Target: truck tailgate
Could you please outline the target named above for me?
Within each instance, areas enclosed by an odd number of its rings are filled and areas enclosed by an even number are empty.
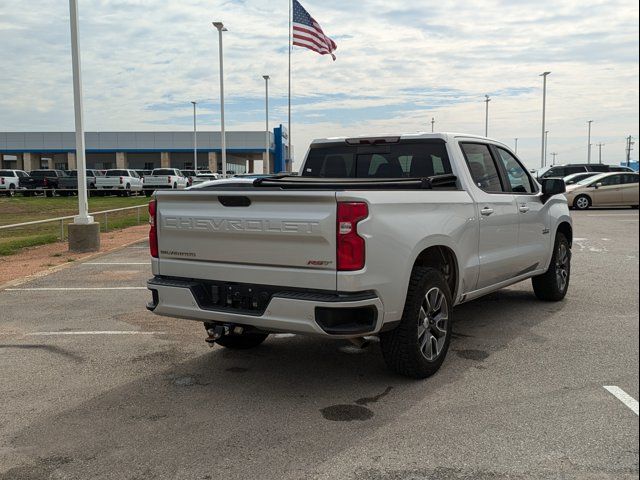
[[[265,272],[273,271],[268,284],[299,286],[300,277],[313,278],[314,288],[335,289],[336,231],[336,201],[334,192],[324,191],[311,192],[265,191],[248,189],[233,191],[196,190],[156,192],[159,254],[159,273],[163,275],[190,276],[195,272],[224,271],[227,278],[216,279],[233,281],[246,275],[239,275],[237,271],[255,272],[264,284]],[[207,264],[225,267],[212,269],[202,268]],[[296,276],[296,270],[305,274]],[[320,275],[312,275],[313,270]]]

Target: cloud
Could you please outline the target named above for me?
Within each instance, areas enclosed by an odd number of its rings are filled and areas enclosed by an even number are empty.
[[[549,69],[548,106],[549,152],[558,151],[558,162],[583,161],[586,157],[586,121],[593,118],[593,143],[605,142],[605,160],[616,163],[623,159],[625,135],[638,135],[638,4],[621,0],[509,1],[503,0],[405,2],[390,0],[364,0],[359,2],[303,0],[304,5],[338,43],[337,61],[297,48],[293,51],[292,136],[298,161],[313,138],[374,132],[430,130],[430,118],[435,117],[437,130],[484,133],[484,94],[491,95],[489,135],[511,144],[519,137],[519,152],[531,167],[540,162],[541,73]],[[218,42],[211,20],[223,20],[230,30],[224,34],[226,116],[228,129],[264,129],[264,74],[271,74],[271,124],[287,123],[287,1],[185,0],[177,3],[158,0],[79,0],[87,130],[184,129],[191,128],[191,100],[199,101],[199,124],[208,129],[219,129]],[[68,4],[51,0],[5,0],[0,6],[0,41],[3,67],[0,71],[0,130],[73,130]]]

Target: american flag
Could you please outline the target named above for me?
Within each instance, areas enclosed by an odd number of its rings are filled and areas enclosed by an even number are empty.
[[[333,40],[324,34],[321,27],[297,0],[293,0],[293,45],[310,49],[322,55],[330,54],[335,61],[335,56],[332,52],[336,50],[337,46]]]

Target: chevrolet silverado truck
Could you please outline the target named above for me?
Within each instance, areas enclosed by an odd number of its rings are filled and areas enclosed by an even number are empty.
[[[77,194],[78,186],[78,170],[70,170],[66,172],[68,176],[60,178],[58,186],[59,192],[62,196],[67,196]],[[104,176],[100,170],[88,169],[86,171],[86,183],[89,196],[95,194],[97,178]]]
[[[145,177],[144,187],[145,195],[150,196],[156,189],[183,189],[189,186],[189,180],[179,169],[169,168],[159,168],[153,170],[151,174]]]
[[[547,301],[561,301],[566,295],[570,278],[572,227],[562,179],[550,179],[539,185],[508,146],[488,138],[457,134],[409,134],[383,137],[331,138],[313,141],[298,176],[278,176],[250,181],[203,184],[183,192],[158,191],[150,203],[150,244],[153,278],[147,282],[153,297],[147,308],[155,314],[204,322],[209,342],[233,349],[255,348],[273,332],[286,332],[347,339],[360,344],[366,336],[379,335],[382,354],[389,368],[408,377],[425,378],[436,372],[444,361],[451,340],[453,307],[530,278],[537,298]]]
[[[15,192],[20,186],[20,178],[25,178],[30,176],[27,173],[21,170],[11,170],[8,169],[4,170],[0,170],[0,193],[4,194],[8,196],[14,196]]]
[[[127,169],[111,169],[106,171],[104,176],[96,177],[96,188],[98,194],[108,194],[108,192],[115,192],[120,196],[130,196],[136,192],[142,192],[144,183],[144,179],[140,177],[135,170]]]
[[[48,197],[53,197],[55,192],[58,188],[60,179],[67,176],[66,172],[62,170],[52,169],[40,169],[29,172],[29,176],[20,178],[19,187],[27,190],[23,195],[28,196],[34,195],[38,191],[42,191]]]

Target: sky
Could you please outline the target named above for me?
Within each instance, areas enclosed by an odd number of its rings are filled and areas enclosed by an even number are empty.
[[[624,160],[627,135],[636,137],[632,159],[638,159],[639,10],[637,1],[625,0],[504,1],[500,0],[450,1],[343,0],[299,0],[338,46],[335,60],[295,46],[292,56],[292,136],[296,168],[300,164],[312,139],[330,136],[429,131],[434,117],[436,130],[484,135],[485,121],[484,95],[489,95],[489,136],[513,147],[518,137],[518,154],[530,168],[541,164],[542,71],[549,71],[547,94],[548,161],[555,151],[557,163],[585,162],[587,157],[587,121],[592,119],[592,158],[598,160],[598,143],[602,143],[602,162],[615,164]],[[264,130],[264,74],[270,74],[270,128],[287,122],[287,86],[288,4],[286,0],[79,0],[85,119],[85,131],[156,130],[192,130],[192,100],[199,102],[198,123],[200,130],[220,130],[218,40],[211,21],[222,20],[229,31],[224,33],[225,93],[225,122],[227,130]],[[0,131],[72,131],[74,127],[68,2],[59,0],[1,0],[0,5]]]

